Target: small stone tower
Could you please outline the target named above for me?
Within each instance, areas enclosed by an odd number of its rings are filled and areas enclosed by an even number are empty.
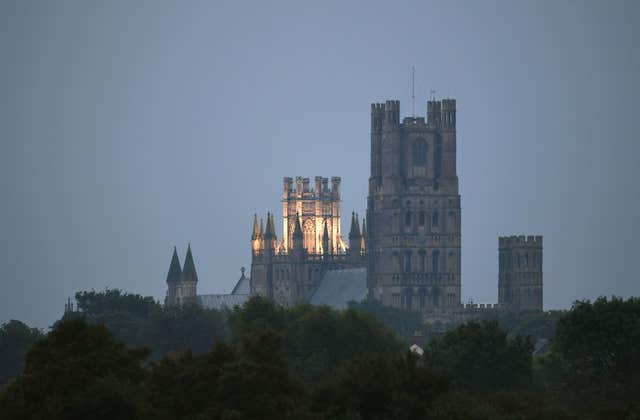
[[[165,305],[178,305],[189,302],[195,302],[196,298],[198,278],[190,246],[189,244],[185,260],[184,268],[180,269],[180,264],[176,248],[174,250],[166,280],[168,286],[167,293],[165,300]]]
[[[510,311],[543,310],[543,304],[542,241],[542,236],[511,236],[507,237],[499,237],[499,303],[503,305]]]

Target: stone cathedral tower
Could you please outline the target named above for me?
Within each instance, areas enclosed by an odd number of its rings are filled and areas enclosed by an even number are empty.
[[[400,121],[400,101],[389,101],[371,104],[371,174],[369,181],[367,220],[368,287],[370,296],[379,300],[386,305],[425,312],[458,308],[461,304],[461,208],[456,169],[456,100],[445,98],[441,101],[431,100],[427,102],[427,117],[407,117]]]
[[[510,236],[508,237],[499,237],[499,303],[512,311],[535,310],[542,310],[543,306],[542,244],[542,236]]]

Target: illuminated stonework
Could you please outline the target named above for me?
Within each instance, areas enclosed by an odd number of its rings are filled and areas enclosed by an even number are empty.
[[[285,177],[283,181],[283,214],[282,239],[278,242],[275,231],[273,214],[268,213],[266,223],[258,222],[258,217],[254,215],[252,239],[251,293],[269,297],[284,305],[289,305],[308,301],[320,283],[321,279],[328,270],[366,267],[366,232],[360,232],[360,224],[356,214],[352,214],[348,248],[341,234],[340,199],[340,177],[331,177],[329,188],[329,178],[315,177],[315,186],[311,189],[309,178],[296,177],[294,186],[293,178]]]
[[[340,177],[331,177],[331,188],[329,188],[329,178],[315,176],[315,189],[310,188],[309,178],[296,177],[296,182],[294,187],[292,178],[286,176],[283,180],[283,197],[282,201],[283,215],[283,236],[279,251],[283,253],[289,252],[295,225],[295,218],[299,217],[304,237],[304,247],[308,254],[324,254],[323,241],[324,224],[326,223],[329,235],[328,242],[331,254],[345,254],[347,247],[341,235],[340,206]]]

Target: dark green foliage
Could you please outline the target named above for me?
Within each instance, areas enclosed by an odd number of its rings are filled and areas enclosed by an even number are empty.
[[[380,301],[373,299],[366,299],[359,303],[353,301],[349,303],[349,308],[371,315],[394,331],[400,337],[407,339],[414,335],[417,332],[421,332],[423,329],[422,317],[420,313],[415,311],[410,311],[389,306],[384,306]]]
[[[117,289],[108,289],[103,292],[97,292],[93,291],[87,292],[77,292],[75,296],[77,303],[77,310],[92,317],[106,316],[110,316],[115,314],[124,313],[140,317],[147,317],[153,312],[161,308],[160,304],[154,301],[153,297],[144,297],[139,295],[124,293]]]
[[[77,307],[81,315],[92,323],[105,325],[116,338],[133,347],[146,346],[152,350],[152,358],[157,359],[170,352],[189,349],[195,353],[203,353],[209,351],[215,343],[223,340],[227,337],[226,314],[220,311],[203,308],[197,305],[171,306],[162,306],[149,297],[124,293],[118,290],[107,290],[103,292],[76,292]]]
[[[285,329],[287,315],[284,307],[274,304],[271,300],[257,296],[252,298],[241,307],[236,307],[229,318],[232,334],[235,339],[261,331],[268,328],[277,331],[281,331]]]
[[[285,354],[306,381],[315,381],[347,361],[366,353],[398,353],[402,347],[391,331],[379,323],[372,317],[352,309],[340,312],[333,310],[325,306],[300,305],[290,309],[285,309],[264,298],[254,297],[247,302],[243,308],[236,308],[230,316],[232,335],[237,338],[256,333],[268,328],[282,334]]]
[[[441,367],[453,377],[456,384],[467,390],[496,389],[505,389],[516,386],[526,385],[530,382],[531,376],[532,356],[533,346],[529,339],[518,336],[510,339],[505,332],[499,329],[497,322],[493,321],[483,321],[481,322],[468,322],[432,341],[425,356],[429,364],[434,367]]]
[[[417,357],[411,354],[400,356],[365,355],[361,358],[356,358],[318,386],[313,397],[313,411],[322,414],[322,418],[345,419],[431,419],[431,410],[437,398],[447,393],[449,388],[449,379],[440,372],[426,368]]]
[[[525,336],[530,336],[535,339],[544,339],[551,340],[555,337],[556,326],[558,321],[567,311],[546,311],[505,312],[489,313],[482,316],[481,320],[495,320],[501,329],[505,330],[509,335],[514,336],[518,335]]]
[[[545,394],[518,390],[516,391],[505,391],[490,393],[469,393],[453,392],[437,400],[432,411],[433,418],[452,420],[572,420],[594,419],[599,417],[579,415],[575,412],[558,404],[551,403]]]
[[[28,349],[39,339],[43,337],[43,333],[39,329],[29,327],[20,321],[12,320],[0,326],[0,385],[7,383],[12,378],[18,375],[24,367],[24,357]]]
[[[540,337],[554,327],[557,314],[539,312],[502,316],[497,320],[467,323],[441,334],[428,345],[422,358],[409,353],[387,327],[370,315],[403,319],[394,325],[408,333],[412,325],[407,314],[384,310],[371,301],[340,311],[306,305],[284,308],[262,298],[252,298],[247,304],[228,313],[204,310],[196,306],[162,307],[149,298],[109,291],[102,293],[89,292],[78,297],[82,312],[67,316],[29,350],[23,372],[0,391],[0,418],[19,419],[130,419],[456,419],[640,419],[638,365],[640,300],[600,299],[594,302],[577,302],[571,310],[559,316],[554,344],[546,355],[533,358],[531,341],[516,333],[528,331]],[[14,321],[2,326],[2,336],[17,338],[2,342],[0,349],[15,348],[39,337],[40,333]],[[130,350],[110,333],[134,343],[153,343],[159,358],[145,365],[146,350]],[[510,325],[509,333],[499,325]]]
[[[597,396],[607,400],[627,401],[640,395],[640,298],[630,298],[626,300],[614,297],[609,300],[602,296],[592,303],[588,301],[576,302],[568,313],[560,319],[555,343],[556,349],[566,365],[566,379],[570,387],[586,397]]]
[[[176,359],[165,359],[153,364],[148,384],[150,392],[150,416],[154,418],[217,418],[240,419],[297,419],[303,407],[303,386],[292,374],[282,350],[281,337],[271,330],[263,330],[252,335],[244,337],[237,343],[231,345],[219,344],[210,352],[197,357],[187,353]]]
[[[89,325],[82,319],[70,319],[59,323],[44,339],[37,341],[27,354],[24,372],[0,394],[0,410],[7,418],[24,419],[98,419],[131,418],[137,411],[135,398],[146,375],[141,363],[148,354],[148,349],[129,350],[121,342],[115,341],[104,326]]]

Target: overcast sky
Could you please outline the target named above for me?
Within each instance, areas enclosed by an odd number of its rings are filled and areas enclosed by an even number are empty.
[[[182,259],[190,241],[199,276],[198,293],[228,293],[238,279],[240,266],[249,266],[252,213],[274,212],[280,237],[282,176],[341,176],[343,180],[343,214],[365,213],[369,162],[370,102],[400,99],[402,117],[411,112],[410,69],[416,67],[416,108],[421,115],[430,89],[438,96],[458,99],[458,164],[462,201],[462,273],[463,301],[497,302],[497,236],[511,234],[544,234],[544,307],[568,308],[574,300],[607,295],[640,295],[636,262],[640,232],[638,102],[640,95],[640,1],[337,2],[35,1],[1,1],[0,7],[0,324],[14,318],[45,328],[61,316],[66,298],[80,290],[114,288],[164,299],[166,276],[174,244]]]

